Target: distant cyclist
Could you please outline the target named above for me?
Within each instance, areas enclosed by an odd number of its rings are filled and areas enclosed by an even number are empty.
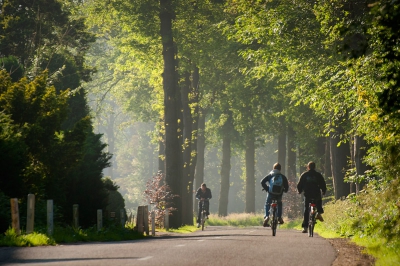
[[[200,227],[201,211],[201,205],[202,201],[204,201],[206,212],[207,218],[208,220],[209,210],[209,199],[213,198],[212,197],[211,190],[208,188],[207,187],[205,183],[202,183],[200,188],[198,188],[198,189],[195,196],[199,201],[198,206],[197,226],[198,228]]]
[[[270,207],[273,198],[276,198],[278,202],[278,209],[277,213],[278,219],[278,223],[283,224],[284,222],[282,218],[283,211],[282,208],[282,198],[283,192],[287,192],[289,188],[288,180],[281,172],[281,166],[278,162],[273,165],[273,170],[266,176],[261,180],[261,184],[267,193],[268,192],[264,208],[265,212],[263,226],[265,227],[269,227],[269,215]],[[275,183],[279,183],[281,187],[274,191],[273,186],[274,184],[279,185]]]
[[[304,217],[302,225],[303,229],[304,227],[303,233],[307,233],[307,231],[309,216],[308,208],[311,199],[314,199],[317,209],[318,214],[317,214],[316,218],[322,222],[324,221],[321,215],[324,211],[322,207],[322,200],[321,191],[323,196],[326,192],[326,183],[321,173],[320,173],[315,170],[316,166],[315,162],[310,161],[307,166],[307,171],[303,172],[297,185],[297,189],[299,193],[304,192]]]

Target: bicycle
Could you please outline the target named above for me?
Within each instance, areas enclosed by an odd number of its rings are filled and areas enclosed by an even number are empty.
[[[200,222],[202,230],[203,231],[204,231],[205,221],[207,218],[207,214],[205,206],[205,201],[203,200],[201,200],[201,205],[200,203],[201,211]]]
[[[318,213],[315,201],[315,199],[310,199],[309,207],[308,209],[309,213],[308,230],[308,235],[309,237],[313,237],[314,229],[316,222],[317,213]]]
[[[276,231],[278,223],[278,218],[277,214],[278,210],[278,197],[275,195],[273,195],[271,201],[269,215],[269,219],[271,222],[271,224],[266,226],[267,227],[269,227],[270,226],[272,230],[272,235],[275,236],[276,236]],[[264,187],[261,191],[265,191]]]
[[[278,200],[276,198],[272,198],[271,206],[270,211],[270,217],[272,233],[273,236],[276,236],[276,231],[278,223],[277,211],[278,205]]]

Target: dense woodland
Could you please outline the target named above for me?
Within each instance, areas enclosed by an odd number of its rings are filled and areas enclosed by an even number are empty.
[[[88,0],[0,0],[0,59],[2,70],[0,74],[0,150],[3,173],[0,177],[0,206],[7,206],[10,197],[19,197],[22,205],[28,193],[34,193],[39,200],[54,199],[61,222],[70,223],[72,204],[80,203],[86,214],[83,225],[89,226],[94,223],[93,210],[108,207],[110,191],[119,190],[131,209],[141,203],[146,182],[160,170],[164,175],[166,183],[177,196],[170,203],[175,209],[169,224],[174,227],[193,223],[193,190],[205,181],[213,191],[212,209],[223,217],[232,211],[259,212],[264,204],[259,180],[271,170],[273,162],[280,162],[293,188],[308,161],[315,161],[330,185],[330,200],[339,200],[364,189],[383,190],[396,187],[388,205],[398,206],[399,136],[399,80],[400,2],[396,0],[279,0],[159,0],[116,0],[110,1]],[[8,212],[1,211],[2,228],[9,222]],[[288,206],[300,200],[293,190]]]

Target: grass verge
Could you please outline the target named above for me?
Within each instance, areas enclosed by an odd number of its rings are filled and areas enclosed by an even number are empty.
[[[23,232],[19,235],[11,228],[7,230],[3,236],[0,236],[0,246],[9,246],[22,247],[37,246],[54,245],[62,243],[92,242],[97,242],[118,241],[140,239],[146,237],[141,234],[129,228],[123,228],[120,226],[113,226],[108,228],[104,228],[98,232],[96,227],[93,227],[86,229],[67,227],[67,228],[58,227],[54,229],[54,233],[51,237],[43,232],[34,232],[30,234],[26,234]]]

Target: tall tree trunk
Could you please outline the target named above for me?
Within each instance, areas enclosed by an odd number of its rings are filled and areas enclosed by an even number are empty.
[[[324,171],[325,163],[324,165],[325,155],[325,151],[326,145],[325,147],[326,138],[324,137],[318,137],[316,143],[316,156],[313,160],[316,164],[316,170],[323,173]]]
[[[325,137],[325,149],[324,162],[324,166],[323,170],[324,176],[325,178],[333,176],[332,175],[332,171],[330,157],[330,139],[329,137]]]
[[[194,184],[195,174],[197,162],[198,154],[197,147],[198,149],[199,127],[200,120],[199,95],[199,80],[200,82],[199,68],[195,66],[192,76],[192,86],[191,84],[193,94],[191,98],[191,103],[195,103],[194,106],[192,124],[192,140],[191,144],[192,148],[192,152],[190,168],[190,175],[189,190],[191,191],[190,202],[191,210],[190,208],[191,216],[191,224],[193,224],[193,218]],[[204,161],[204,155],[203,157],[203,163]]]
[[[356,165],[355,167],[354,150],[355,146],[354,145],[354,137],[350,137],[350,159],[349,168],[351,169],[355,169]],[[350,182],[349,184],[350,188],[350,193],[355,193],[355,184],[354,182]]]
[[[229,181],[230,177],[231,163],[230,164],[231,156],[231,135],[233,126],[232,123],[232,114],[233,113],[229,112],[229,116],[223,127],[223,132],[222,155],[221,173],[220,171],[221,178],[219,205],[218,212],[219,216],[228,216],[228,203],[230,183]]]
[[[182,223],[187,225],[188,224],[193,224],[192,199],[192,190],[193,190],[191,182],[192,181],[190,167],[191,162],[192,146],[192,124],[193,122],[189,99],[190,91],[191,91],[190,72],[186,72],[184,84],[181,87],[182,106],[183,114],[183,165],[181,187],[182,209]]]
[[[350,156],[350,150],[349,143],[343,143],[338,147],[340,139],[340,135],[345,132],[342,128],[336,128],[336,133],[334,136],[331,132],[330,144],[331,164],[334,192],[335,199],[339,199],[347,196],[350,192],[350,188],[349,184],[344,182],[345,172],[348,168],[348,160]]]
[[[246,170],[246,199],[245,212],[248,213],[255,213],[255,137],[251,134],[249,134],[246,138],[246,148],[245,152]]]
[[[161,132],[163,131],[159,129],[158,146],[159,147],[158,152],[158,171],[159,171],[164,174],[165,174],[165,135]],[[164,122],[161,118],[159,122],[160,124],[159,128],[162,124],[164,124]]]
[[[283,130],[280,130],[278,138],[278,161],[281,165],[282,169],[282,172],[285,172],[286,166],[286,162],[285,164],[286,158],[286,129],[284,128],[281,129]]]
[[[108,152],[113,155],[114,155],[115,151],[115,124],[116,116],[114,112],[110,112],[108,119],[108,123],[106,126],[106,131],[108,142]],[[111,160],[111,164],[110,167],[106,168],[107,170],[107,175],[111,177],[112,180],[113,178],[113,169],[115,166],[115,156],[112,156]],[[115,108],[115,104],[111,102],[110,104],[112,105],[113,109]]]
[[[183,148],[184,146],[183,155],[183,180],[181,189],[182,193],[182,216],[183,224],[193,225],[193,185],[196,160],[197,139],[198,119],[199,113],[198,102],[199,98],[198,95],[199,73],[198,69],[196,66],[192,74],[188,72],[186,74],[185,81],[182,87],[182,93],[183,125],[184,123],[183,134]],[[194,106],[192,111],[191,106]]]
[[[204,109],[200,108],[199,113],[198,129],[197,140],[197,157],[194,177],[195,179],[195,184],[194,189],[198,188],[204,182],[204,178],[205,152],[205,134],[204,136],[205,128],[205,120],[206,112]],[[194,212],[197,213],[198,209],[198,205],[194,202]]]
[[[160,0],[160,11],[159,15],[160,21],[160,31],[163,49],[163,59],[164,63],[163,76],[164,104],[165,128],[165,149],[166,181],[170,188],[172,193],[181,196],[182,164],[182,155],[180,143],[180,131],[178,122],[180,117],[180,109],[181,105],[180,92],[178,84],[178,79],[176,70],[177,66],[176,62],[172,26],[172,21],[175,15],[173,7],[172,0]],[[177,228],[182,225],[182,220],[181,197],[175,197],[171,202],[176,210],[170,217],[169,223],[171,228]]]
[[[354,160],[356,169],[356,173],[359,177],[361,175],[365,175],[366,171],[371,169],[371,167],[370,167],[363,162],[363,160],[367,153],[368,147],[368,145],[363,136],[355,136],[354,139]],[[357,182],[356,185],[356,193],[357,193],[361,190],[362,190],[365,184],[365,180],[360,181],[362,182]]]
[[[293,182],[297,182],[296,175],[296,153],[295,136],[295,132],[291,126],[288,126],[288,138],[287,149],[288,159],[287,174],[286,172],[289,181]]]

